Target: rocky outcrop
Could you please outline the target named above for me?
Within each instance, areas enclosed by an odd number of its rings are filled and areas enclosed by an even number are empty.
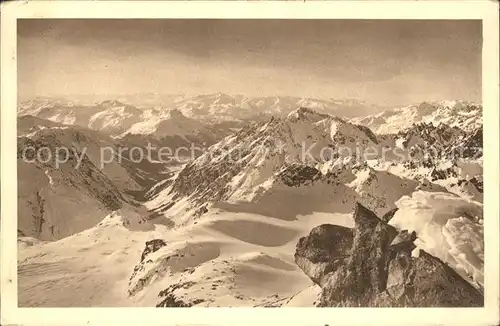
[[[290,187],[298,187],[302,185],[311,183],[323,177],[320,171],[313,167],[308,166],[304,165],[295,164],[293,165],[287,166],[280,171],[278,173],[277,177],[286,185]]]
[[[187,301],[184,299],[177,297],[174,292],[180,289],[187,289],[195,284],[192,282],[181,282],[183,283],[178,283],[170,286],[164,290],[159,293],[160,302],[155,307],[191,307],[195,305],[200,304],[206,300],[200,299],[196,299],[191,301]]]
[[[481,126],[476,129],[466,134],[463,138],[459,140],[451,150],[452,154],[459,154],[461,158],[474,158],[476,159],[483,156],[483,127]]]
[[[312,230],[310,235],[299,240],[295,255],[298,266],[316,283],[322,288],[319,306],[328,307],[475,307],[484,305],[482,294],[442,261],[421,250],[418,256],[412,256],[416,234],[405,231],[400,232],[357,202],[354,213],[355,227],[349,232],[342,227],[330,225],[323,225]]]
[[[353,242],[353,234],[352,229],[335,225],[324,224],[314,228],[307,237],[300,238],[298,242],[295,254],[295,262],[316,284],[321,285],[325,277],[339,268],[339,266],[346,264]]]
[[[371,306],[370,300],[379,293],[383,292],[386,286],[387,274],[387,270],[386,261],[388,260],[390,244],[397,234],[397,232],[393,227],[381,222],[375,214],[358,203],[355,208],[354,217],[355,221],[354,238],[351,254],[346,264],[341,266],[326,282],[323,288],[320,305],[327,306]]]
[[[477,192],[483,193],[484,186],[483,185],[483,180],[477,176],[469,180],[468,181],[479,191]]]
[[[421,307],[476,307],[483,306],[483,297],[481,293],[474,288],[454,271],[440,260],[424,251],[420,251],[419,257],[412,257],[408,251],[402,250],[394,251],[395,257],[389,261],[387,284],[385,292],[379,294],[375,299],[373,304],[376,306]]]
[[[154,239],[146,242],[146,247],[142,253],[140,262],[143,262],[146,256],[150,253],[155,252],[161,248],[162,247],[166,246],[166,242],[164,240],[160,239]]]
[[[146,259],[151,254],[166,246],[166,242],[161,239],[154,239],[146,242],[146,246],[141,255],[141,259],[139,263],[135,266],[132,274],[129,280],[128,296],[132,296],[143,289],[146,285],[153,281],[154,278],[163,274],[169,269],[162,264],[156,264],[150,259]],[[168,258],[165,260],[168,261]]]
[[[389,222],[393,217],[397,211],[398,209],[399,208],[394,208],[392,209],[383,215],[381,219],[385,222]]]

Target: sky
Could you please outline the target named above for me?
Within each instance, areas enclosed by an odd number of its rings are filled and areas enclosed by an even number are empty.
[[[453,20],[426,21],[418,20],[188,20],[157,19],[151,20],[25,19],[18,21],[18,87],[20,97],[25,99],[36,96],[61,96],[151,93],[166,94],[185,93],[189,94],[222,93],[252,96],[298,96],[320,98],[352,98],[382,105],[410,104],[427,100],[460,99],[481,102],[481,68],[482,34],[481,21]]]

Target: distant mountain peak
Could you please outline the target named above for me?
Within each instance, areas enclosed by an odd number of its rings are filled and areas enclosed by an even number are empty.
[[[178,109],[171,109],[167,111],[167,117],[174,118],[172,119],[179,118],[186,118],[182,112]]]
[[[111,100],[105,100],[99,103],[100,106],[109,107],[114,107],[125,106],[127,105],[117,100],[113,100],[115,99]]]
[[[415,124],[424,123],[435,125],[444,124],[453,127],[457,127],[467,131],[473,130],[482,125],[482,105],[464,100],[447,100],[443,101],[427,101],[399,108],[390,109],[377,114],[360,117],[352,118],[351,122],[367,126],[372,129],[375,133],[384,134],[396,133],[403,130],[410,128]]]
[[[287,115],[287,119],[295,121],[296,120],[303,120],[314,121],[314,122],[329,118],[333,118],[331,115],[325,114],[320,113],[310,108],[303,106],[302,106],[297,109],[291,112]]]

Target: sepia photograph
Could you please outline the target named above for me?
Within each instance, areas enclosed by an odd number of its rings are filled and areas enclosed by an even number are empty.
[[[484,308],[488,287],[486,271],[485,241],[488,219],[499,219],[484,210],[498,194],[498,178],[487,180],[486,147],[484,89],[485,26],[482,19],[459,19],[227,18],[67,18],[34,17],[15,19],[17,92],[15,98],[16,170],[15,207],[16,245],[17,304],[19,308],[134,308]],[[15,154],[2,148],[2,185],[5,181],[4,162]],[[6,187],[2,186],[2,223],[4,215]]]

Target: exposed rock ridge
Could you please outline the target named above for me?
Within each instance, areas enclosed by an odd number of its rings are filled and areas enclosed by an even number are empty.
[[[404,231],[400,232],[357,202],[354,213],[355,226],[353,230],[333,225],[322,225],[314,228],[308,236],[300,239],[297,245],[295,256],[296,263],[315,283],[320,285],[322,289],[319,306],[326,307],[474,307],[483,306],[484,302],[483,295],[447,265],[437,258],[421,250],[418,256],[413,255],[415,234]]]

